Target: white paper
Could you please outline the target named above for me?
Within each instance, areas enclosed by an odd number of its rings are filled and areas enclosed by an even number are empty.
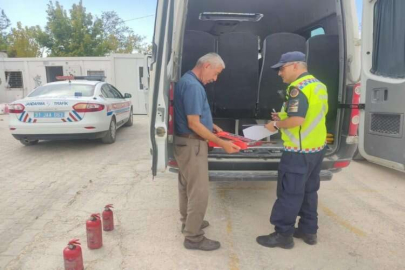
[[[256,125],[248,128],[244,129],[243,130],[244,137],[254,140],[260,140],[270,136],[274,134],[278,133],[278,131],[272,132],[265,128],[264,125]]]

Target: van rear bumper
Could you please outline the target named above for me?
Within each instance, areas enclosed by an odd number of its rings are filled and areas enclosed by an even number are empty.
[[[277,181],[278,175],[278,171],[209,171],[209,180],[212,181]],[[329,170],[322,170],[320,173],[320,177],[322,181],[327,181],[332,179],[333,173]],[[174,168],[170,168],[169,171],[172,172],[177,173],[178,169]]]

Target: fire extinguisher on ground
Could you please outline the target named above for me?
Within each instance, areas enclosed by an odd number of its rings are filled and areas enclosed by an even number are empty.
[[[108,204],[107,206],[106,204],[104,211],[102,212],[103,230],[106,231],[110,231],[114,230],[114,220],[113,211],[110,209],[114,207],[113,206],[112,204]]]
[[[89,249],[96,249],[101,248],[103,244],[102,241],[102,234],[101,223],[100,214],[98,213],[96,214],[92,214],[89,220],[88,219],[86,223],[87,239],[87,244]]]
[[[74,239],[70,241],[69,241],[68,245],[63,251],[64,262],[65,270],[83,270],[84,268],[83,262],[82,251],[80,246],[79,239]]]

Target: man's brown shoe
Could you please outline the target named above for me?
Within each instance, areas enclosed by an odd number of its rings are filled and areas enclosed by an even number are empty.
[[[200,242],[193,242],[187,239],[185,239],[184,243],[184,247],[187,249],[201,250],[206,251],[210,251],[215,250],[220,248],[220,242],[208,239],[209,238],[204,237]]]
[[[201,227],[201,229],[203,229],[209,226],[210,225],[208,221],[204,220],[203,221]],[[183,233],[185,228],[185,224],[182,224],[182,227],[181,232]]]

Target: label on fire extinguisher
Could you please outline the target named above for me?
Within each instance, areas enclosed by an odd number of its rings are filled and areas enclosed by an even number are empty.
[[[71,261],[69,260],[65,260],[65,270],[76,270],[78,266],[78,262],[75,260]]]
[[[94,234],[92,231],[88,230],[87,231],[87,241],[90,243],[96,243],[95,239]]]

